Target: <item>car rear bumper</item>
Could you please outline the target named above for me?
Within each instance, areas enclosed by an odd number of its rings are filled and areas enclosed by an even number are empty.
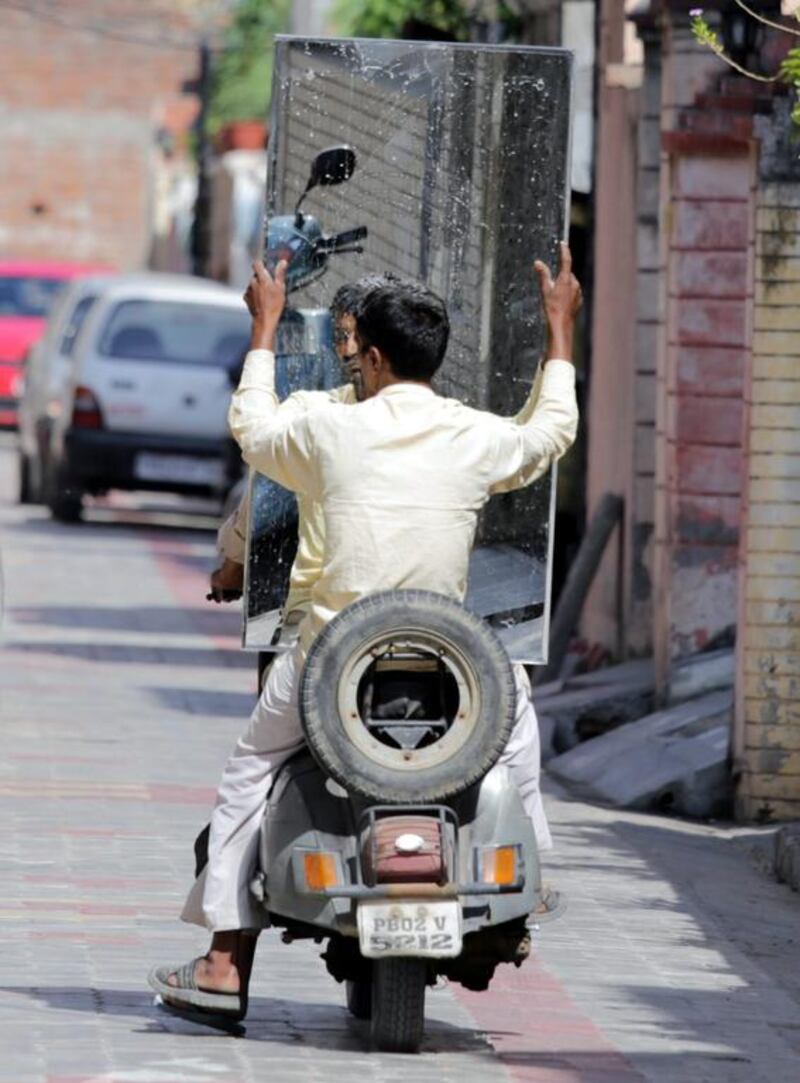
[[[0,396],[0,429],[16,428],[18,424],[18,399]]]
[[[241,475],[241,459],[237,446],[229,439],[209,439],[72,428],[66,432],[64,442],[64,464],[72,482],[90,493],[114,489],[163,491],[192,494],[220,494],[228,490]],[[214,478],[192,477],[193,472],[202,475],[207,472]],[[153,465],[159,465],[160,476],[153,476]],[[143,471],[142,466],[145,460],[151,469]]]
[[[16,428],[18,423],[18,405],[22,379],[22,368],[21,363],[0,359],[0,428]]]

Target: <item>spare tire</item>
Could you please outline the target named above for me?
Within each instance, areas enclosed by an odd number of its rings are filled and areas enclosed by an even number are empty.
[[[428,591],[398,590],[372,594],[343,609],[326,627],[310,648],[301,679],[300,712],[307,743],[322,769],[345,788],[372,800],[390,803],[431,803],[456,795],[483,777],[497,760],[510,737],[515,715],[515,684],[512,668],[504,647],[489,625],[451,598]],[[390,702],[374,707],[386,687]]]

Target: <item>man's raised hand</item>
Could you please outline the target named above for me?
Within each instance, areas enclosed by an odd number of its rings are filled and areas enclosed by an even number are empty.
[[[269,274],[262,260],[253,260],[253,275],[244,294],[244,299],[252,318],[251,349],[273,349],[275,333],[285,305],[286,289],[285,281],[288,264],[284,259],[278,263],[273,277]]]
[[[572,256],[567,243],[562,241],[560,245],[560,267],[555,280],[546,264],[538,260],[534,264],[534,269],[538,278],[548,333],[547,359],[559,358],[567,360],[572,360],[574,322],[582,303],[582,292],[580,284],[572,272]]]

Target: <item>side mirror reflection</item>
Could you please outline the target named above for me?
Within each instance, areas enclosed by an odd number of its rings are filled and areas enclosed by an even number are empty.
[[[338,185],[350,179],[355,169],[356,163],[356,155],[354,150],[346,145],[327,148],[318,153],[312,162],[307,191],[316,186]]]
[[[295,207],[296,214],[309,191],[318,186],[332,186],[340,184],[350,179],[356,167],[356,153],[352,147],[345,145],[337,145],[322,150],[313,159],[307,184]]]

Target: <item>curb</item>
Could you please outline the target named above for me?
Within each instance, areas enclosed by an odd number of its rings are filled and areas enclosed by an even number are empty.
[[[774,867],[776,877],[796,891],[800,891],[800,823],[795,823],[783,827],[778,830],[775,837]]]

